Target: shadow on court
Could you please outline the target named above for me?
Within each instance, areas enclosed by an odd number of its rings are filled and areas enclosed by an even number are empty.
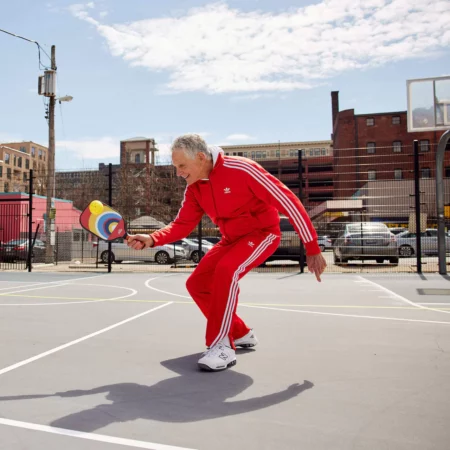
[[[302,384],[292,384],[283,391],[239,401],[226,401],[235,397],[253,384],[253,379],[247,375],[231,370],[215,373],[199,372],[195,367],[200,354],[194,354],[161,362],[163,366],[179,375],[159,382],[151,386],[132,383],[121,383],[102,386],[88,390],[73,390],[47,395],[32,395],[0,397],[0,401],[13,400],[22,400],[57,396],[70,398],[105,393],[105,398],[113,403],[103,404],[56,419],[50,425],[55,427],[86,432],[92,432],[114,423],[133,421],[139,419],[176,423],[193,422],[245,413],[266,408],[290,400],[315,385],[306,379]]]

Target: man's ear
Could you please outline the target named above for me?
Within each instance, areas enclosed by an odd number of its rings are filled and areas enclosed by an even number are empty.
[[[206,155],[204,153],[200,152],[199,151],[196,155],[196,157],[197,157],[199,161],[204,162],[206,159]]]

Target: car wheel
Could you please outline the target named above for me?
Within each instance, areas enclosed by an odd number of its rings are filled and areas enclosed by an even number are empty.
[[[191,258],[194,263],[199,263],[200,259],[199,256],[199,252],[197,251],[193,251],[195,252],[192,252]],[[202,257],[206,254],[202,251],[201,253]]]
[[[399,255],[403,257],[410,257],[414,255],[414,251],[412,247],[408,245],[404,245],[399,248]]]
[[[341,262],[339,258],[337,257],[336,253],[333,253],[333,260],[335,265],[339,265]]]
[[[168,264],[170,261],[170,257],[168,253],[164,251],[159,251],[155,256],[155,261],[159,264]]]
[[[319,247],[321,251],[321,252],[325,251],[325,246],[321,244],[320,243]]]
[[[101,253],[101,257],[100,257],[102,262],[106,264],[108,263],[108,251],[106,250]],[[115,256],[113,252],[111,252],[111,261],[112,263],[115,262]]]

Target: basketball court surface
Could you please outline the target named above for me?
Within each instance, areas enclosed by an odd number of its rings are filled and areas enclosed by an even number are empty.
[[[0,273],[1,340],[0,365],[0,449],[103,450],[141,448],[158,450],[195,449],[203,450],[342,449],[448,450],[450,439],[450,282],[450,278],[437,275],[374,275],[328,274],[320,284],[310,274],[250,274],[242,280],[238,313],[252,326],[261,343],[253,349],[237,351],[237,365],[225,371],[214,373],[198,371],[197,362],[204,347],[205,320],[187,293],[184,285],[189,274],[134,274]]]

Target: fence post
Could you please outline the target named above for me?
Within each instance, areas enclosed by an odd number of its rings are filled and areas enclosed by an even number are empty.
[[[420,190],[420,179],[419,175],[420,171],[419,162],[419,149],[418,140],[414,140],[413,144],[414,150],[414,169],[415,209],[416,240],[416,249],[417,273],[422,274],[421,245],[421,228],[420,223],[421,213]]]
[[[303,204],[303,172],[302,153],[300,148],[298,151],[298,170],[299,176],[298,174],[299,180],[299,199]],[[300,238],[300,273],[304,273],[305,261],[305,254],[303,242],[302,242]]]
[[[109,206],[113,207],[112,206],[112,163],[109,163],[108,168],[108,178],[109,176],[108,185],[108,198]],[[112,267],[112,244],[109,240],[108,245],[108,273],[111,273]]]
[[[27,260],[28,272],[32,272],[32,235],[33,213],[33,169],[31,169],[29,173],[29,202],[28,209],[29,207],[28,218],[28,251]]]
[[[198,240],[199,244],[198,246],[199,258],[199,262],[201,261],[202,257],[202,238],[203,234],[202,227],[203,215],[198,225]]]

